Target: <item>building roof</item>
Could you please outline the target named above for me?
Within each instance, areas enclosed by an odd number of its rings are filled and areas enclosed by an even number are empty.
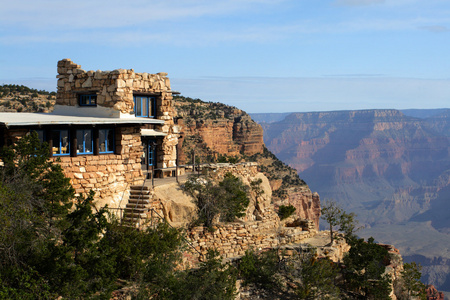
[[[0,126],[4,126],[8,127],[13,126],[25,126],[58,125],[101,125],[120,124],[127,125],[133,124],[137,125],[148,124],[164,124],[163,120],[148,118],[118,118],[94,117],[78,116],[58,115],[50,113],[27,113],[5,112],[0,112]]]

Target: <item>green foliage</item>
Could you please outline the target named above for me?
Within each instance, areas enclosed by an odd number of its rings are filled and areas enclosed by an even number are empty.
[[[383,247],[375,243],[373,238],[369,238],[367,242],[359,238],[355,238],[350,241],[351,249],[344,258],[344,263],[345,267],[344,273],[345,287],[347,290],[359,295],[365,299],[390,299],[389,295],[391,290],[389,277],[384,273],[386,264],[389,259],[388,251]]]
[[[241,179],[228,172],[222,181],[217,184],[212,177],[204,177],[198,178],[194,176],[190,177],[183,186],[183,190],[193,198],[197,207],[198,218],[197,223],[211,228],[214,218],[220,214],[221,220],[229,222],[245,215],[245,210],[248,206],[249,202],[248,193],[248,187],[242,183]]]
[[[311,253],[309,256],[305,257],[301,266],[301,270],[300,274],[301,278],[301,283],[298,288],[297,293],[301,299],[339,299],[340,290],[335,284],[335,280],[338,274],[338,267],[329,258],[323,258],[319,259]]]
[[[247,250],[243,256],[238,263],[238,268],[240,275],[244,280],[245,285],[251,283],[263,288],[272,288],[280,284],[277,279],[275,275],[278,269],[279,261],[277,250],[271,250],[263,252],[258,254],[251,250]]]
[[[261,186],[262,182],[262,181],[261,177],[250,182],[250,186],[251,190],[255,195],[257,197],[262,196],[260,195],[264,194],[264,191]]]
[[[235,267],[228,263],[222,263],[217,251],[209,250],[207,256],[207,260],[201,263],[199,268],[183,271],[178,274],[172,279],[170,287],[161,293],[161,298],[168,299],[177,299],[220,300],[235,299],[236,293],[236,282],[237,274]]]
[[[394,283],[396,289],[396,293],[397,299],[401,300],[405,299],[410,299],[414,297],[425,300],[426,298],[426,286],[420,280],[422,276],[420,272],[422,268],[420,264],[416,264],[414,261],[410,263],[404,263],[403,268],[400,279]]]
[[[38,93],[40,95],[53,95],[57,94],[54,92],[50,92],[42,90],[38,90],[27,87],[22,85],[8,84],[3,84],[5,85],[0,85],[0,96],[5,96],[16,93],[23,94],[36,94],[37,97]]]
[[[106,208],[94,209],[93,202],[93,193],[77,199],[75,207],[71,210],[74,192],[60,166],[48,160],[48,146],[40,143],[35,133],[19,140],[17,144],[2,150],[1,157],[3,164],[0,174],[0,298],[15,299],[55,299],[60,296],[67,299],[96,298],[109,299],[113,290],[117,288],[116,279],[123,278],[135,282],[140,290],[157,292],[167,289],[168,283],[178,272],[174,270],[179,263],[184,243],[179,230],[171,228],[163,222],[155,229],[138,230],[121,226],[108,215]]]
[[[281,220],[285,219],[294,214],[296,210],[296,209],[294,206],[290,205],[284,206],[286,205],[281,205],[278,210],[278,214]]]

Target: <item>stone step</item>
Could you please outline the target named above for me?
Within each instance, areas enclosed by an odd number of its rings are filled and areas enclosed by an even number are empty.
[[[150,199],[151,197],[151,195],[147,195],[135,194],[134,195],[132,194],[129,199]]]
[[[150,193],[150,191],[148,190],[130,190],[130,195],[149,195]]]
[[[141,191],[139,190],[143,190],[147,191],[151,189],[147,186],[130,186],[130,189],[133,190],[137,190]]]
[[[147,217],[146,213],[141,211],[133,211],[131,210],[125,213],[127,214],[124,215],[124,219],[130,219],[128,218],[134,219],[132,218],[141,219],[146,219]]]
[[[137,204],[145,204],[147,205],[151,203],[152,202],[148,199],[144,199],[140,198],[142,199],[129,199],[128,203]]]
[[[125,208],[125,211],[130,210],[139,210],[137,209],[144,210],[149,210],[148,206],[144,204],[127,204]]]

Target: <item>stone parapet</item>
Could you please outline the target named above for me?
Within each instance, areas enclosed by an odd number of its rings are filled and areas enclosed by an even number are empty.
[[[77,106],[77,95],[81,93],[97,93],[97,105],[108,107],[112,107],[121,113],[132,114],[134,109],[133,93],[148,93],[161,94],[159,106],[173,106],[168,104],[172,99],[172,95],[170,89],[170,81],[166,73],[148,74],[150,73],[135,73],[133,69],[119,69],[111,71],[86,71],[82,69],[80,65],[76,64],[69,59],[64,59],[58,62],[58,81],[57,86],[58,90],[56,104],[61,105]],[[159,110],[159,116],[164,117],[164,110]]]

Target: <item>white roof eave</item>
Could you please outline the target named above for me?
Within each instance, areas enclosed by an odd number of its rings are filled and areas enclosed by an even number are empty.
[[[149,118],[112,118],[90,117],[77,116],[57,115],[48,113],[0,113],[0,123],[7,127],[12,126],[25,126],[58,125],[87,125],[130,124],[154,124],[160,125],[164,124],[164,120]]]

